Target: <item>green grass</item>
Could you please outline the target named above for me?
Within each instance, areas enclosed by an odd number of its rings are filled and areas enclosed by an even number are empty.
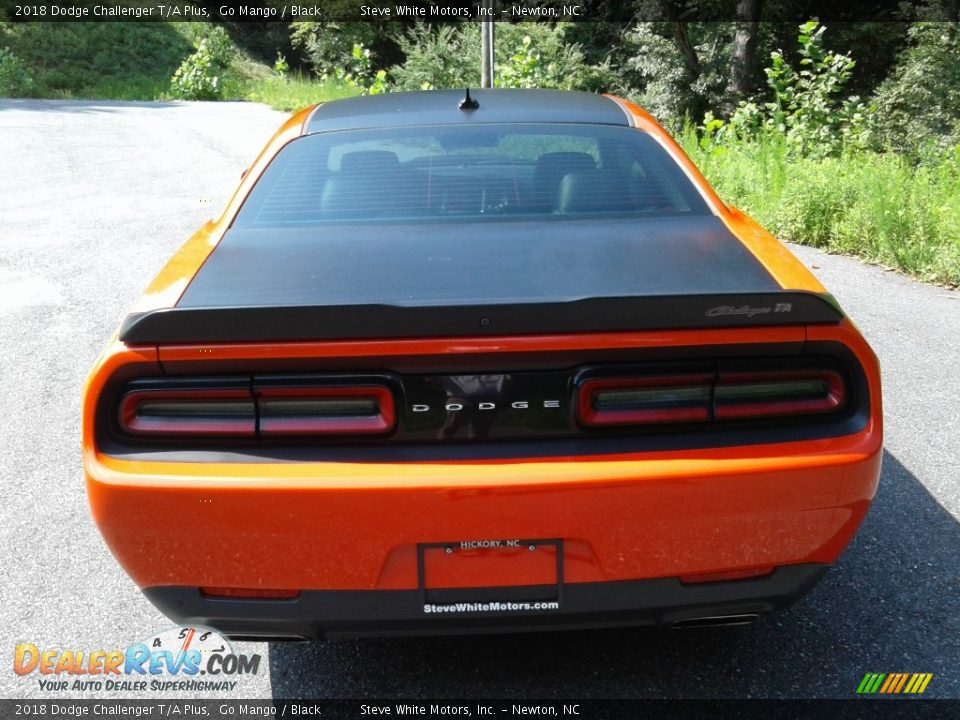
[[[838,158],[817,159],[788,157],[782,142],[772,139],[764,141],[735,141],[726,146],[701,148],[694,133],[688,129],[682,137],[684,148],[725,201],[743,209],[781,239],[816,246],[832,252],[854,255],[907,273],[924,280],[956,286],[960,284],[960,148],[940,158],[936,163],[917,167],[895,153],[852,152]]]
[[[7,47],[22,61],[33,79],[32,97],[123,100],[170,100],[170,79],[184,58],[193,53],[195,40],[210,28],[209,22],[169,23],[104,22],[95,23],[0,23],[0,48]],[[269,68],[235,47],[235,58],[223,80],[223,99],[262,102],[280,110],[293,111],[314,103],[356,94],[356,89],[333,81],[324,82],[295,74],[280,77]]]
[[[333,81],[322,82],[294,74],[279,78],[275,73],[261,77],[248,79],[244,87],[242,99],[268,104],[278,110],[289,111],[299,110],[312,104],[351,96],[357,94],[356,89]]]
[[[37,97],[147,100],[161,97],[169,85],[170,77],[184,57],[192,52],[194,35],[202,24],[186,23],[85,22],[81,23],[0,23],[0,47],[7,47],[23,61],[35,83],[32,95]]]

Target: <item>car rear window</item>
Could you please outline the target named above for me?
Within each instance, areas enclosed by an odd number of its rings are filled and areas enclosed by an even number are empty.
[[[631,128],[596,125],[554,124],[480,124],[461,126],[430,126],[321,133],[294,140],[281,150],[250,193],[233,225],[247,227],[438,220],[443,222],[524,219],[539,216],[561,219],[595,216],[660,216],[709,214],[708,207],[681,169],[651,135]]]

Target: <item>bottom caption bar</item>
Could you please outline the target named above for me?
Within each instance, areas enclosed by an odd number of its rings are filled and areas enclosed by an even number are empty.
[[[374,718],[391,717],[440,718],[479,718],[560,717],[584,719],[649,718],[653,720],[733,718],[743,719],[796,718],[866,718],[923,720],[960,717],[960,700],[927,700],[900,696],[904,699],[804,700],[566,700],[562,701],[442,700],[389,701],[385,700],[185,700],[169,699],[134,700],[116,699],[0,700],[0,718],[40,718],[47,720],[82,718],[261,718]]]

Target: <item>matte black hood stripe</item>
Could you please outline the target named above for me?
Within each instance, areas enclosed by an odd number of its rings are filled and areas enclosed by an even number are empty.
[[[718,218],[708,214],[690,217],[459,222],[353,223],[230,229],[197,273],[177,304],[177,308],[302,307],[400,306],[416,307],[542,304],[601,298],[768,292],[782,290],[779,284]]]
[[[128,316],[121,328],[120,339],[128,343],[203,343],[441,337],[633,331],[660,329],[726,328],[837,323],[844,316],[829,297],[807,292],[782,292],[758,293],[592,298],[564,302],[421,307],[382,305],[207,308],[199,307],[166,309]]]

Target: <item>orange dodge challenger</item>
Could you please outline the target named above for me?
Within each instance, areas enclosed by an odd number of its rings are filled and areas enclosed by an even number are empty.
[[[166,265],[90,373],[84,399],[84,465],[91,510],[109,548],[151,602],[177,622],[210,625],[235,638],[305,639],[334,634],[434,633],[594,626],[739,624],[795,601],[813,586],[847,545],[864,517],[878,484],[882,442],[880,376],[873,352],[830,295],[784,246],[743,213],[724,204],[668,134],[642,109],[615,97],[559,91],[485,90],[405,93],[348,99],[308,108],[287,121],[250,168],[221,218],[202,227]]]

